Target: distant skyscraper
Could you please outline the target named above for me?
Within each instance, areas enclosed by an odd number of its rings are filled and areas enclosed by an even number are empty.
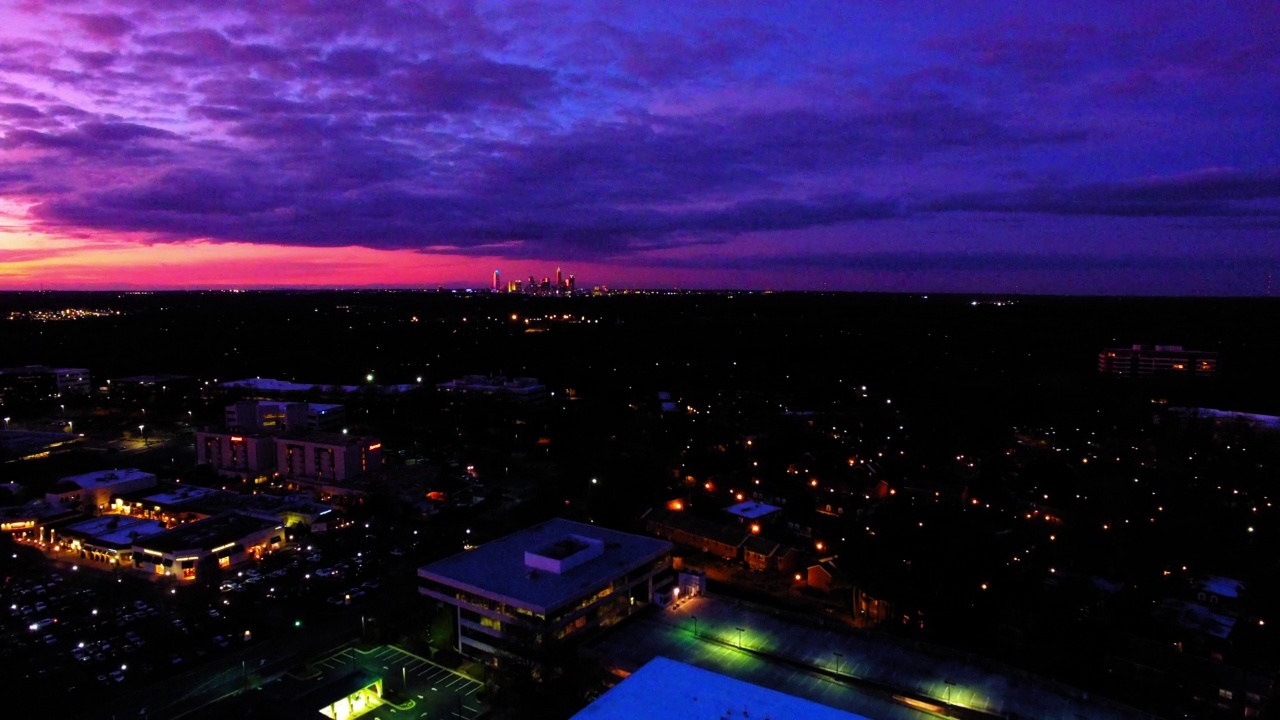
[[[501,291],[502,288],[500,276],[500,270],[495,269],[493,274],[492,285],[492,291],[497,292]]]
[[[568,282],[567,289],[571,292],[576,289],[576,282],[575,277],[572,273],[568,278]]]
[[[557,266],[556,271],[555,287],[557,292],[563,288],[562,273],[561,268]]]

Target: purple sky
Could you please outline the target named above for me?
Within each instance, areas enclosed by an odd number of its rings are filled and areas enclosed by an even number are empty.
[[[270,285],[486,285],[495,266],[512,279],[564,266],[588,285],[993,292],[1261,294],[1269,271],[1280,273],[1280,2],[913,2],[572,2],[186,1],[41,2],[14,0],[0,16],[0,288]]]

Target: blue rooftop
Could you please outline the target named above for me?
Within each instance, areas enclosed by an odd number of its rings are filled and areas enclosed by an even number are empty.
[[[655,702],[672,709],[670,716],[686,720],[722,720],[726,717],[739,718],[802,718],[806,720],[868,720],[865,716],[849,713],[663,657],[657,657],[574,716],[571,720],[592,720],[599,717],[614,720],[647,719],[668,714],[656,712]]]

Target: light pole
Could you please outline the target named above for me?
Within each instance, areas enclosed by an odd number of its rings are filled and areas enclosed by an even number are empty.
[[[404,691],[407,693],[407,666],[402,665],[402,675]]]
[[[7,432],[9,429],[10,417],[5,417],[3,418],[5,429]]]
[[[841,661],[844,656],[839,652],[833,652],[836,659],[836,674],[840,674],[841,665]]]
[[[139,434],[143,437],[144,441],[144,445],[149,446],[149,442],[146,437],[144,431],[145,425],[139,424]]]
[[[691,616],[693,623],[693,634],[695,638],[698,638],[698,618],[695,616]]]
[[[948,679],[944,679],[943,683],[947,686],[946,689],[946,703],[949,705],[951,702],[950,698],[951,688],[955,685],[954,681]]]
[[[739,649],[742,649],[742,635],[745,628],[737,627],[735,628],[738,632],[738,645]]]

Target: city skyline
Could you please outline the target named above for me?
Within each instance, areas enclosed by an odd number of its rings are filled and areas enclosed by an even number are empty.
[[[573,267],[582,287],[1066,294],[1267,295],[1280,265],[1280,11],[1270,4],[998,3],[944,8],[899,2],[718,5],[655,8],[616,3],[286,4],[243,10],[208,2],[163,9],[141,1],[45,3],[27,0],[0,11],[0,290],[178,289],[324,287],[488,287],[495,267],[514,280],[536,268]]]

